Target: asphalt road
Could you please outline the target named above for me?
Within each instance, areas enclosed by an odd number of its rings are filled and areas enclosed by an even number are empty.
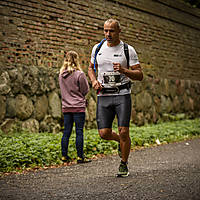
[[[115,175],[117,172],[120,160],[117,155],[105,157],[95,160],[91,163],[67,166],[35,172],[29,172],[25,174],[11,175],[0,178],[0,200],[19,200],[17,199],[29,200],[35,199],[40,200],[52,200],[69,199],[76,200],[80,199],[99,200],[126,200],[124,199],[137,200],[200,200],[200,138],[197,139],[142,149],[131,152],[128,167],[129,165],[130,176],[126,178],[117,178]]]

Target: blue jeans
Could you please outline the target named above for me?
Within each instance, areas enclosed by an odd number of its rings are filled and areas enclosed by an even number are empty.
[[[76,138],[76,142],[77,156],[83,158],[84,156],[83,149],[84,141],[83,134],[83,130],[85,122],[85,112],[77,112],[75,113],[64,113],[64,130],[62,138],[61,143],[62,156],[68,156],[68,151],[69,139],[71,135],[74,122],[75,122]]]

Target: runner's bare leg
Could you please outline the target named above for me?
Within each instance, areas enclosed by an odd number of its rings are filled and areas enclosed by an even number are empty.
[[[122,159],[123,162],[127,162],[128,161],[129,153],[130,155],[131,144],[131,140],[129,134],[129,127],[121,127],[117,128],[119,129],[120,145],[121,149]]]
[[[99,129],[99,134],[102,139],[109,140],[113,140],[119,142],[120,142],[120,136],[114,131],[110,128],[105,128],[103,129]]]

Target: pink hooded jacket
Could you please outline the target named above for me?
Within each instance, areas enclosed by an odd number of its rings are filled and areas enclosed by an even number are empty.
[[[70,74],[67,70],[65,70],[61,73],[63,74],[59,74],[59,83],[61,92],[62,104],[62,111],[63,113],[68,112],[85,112],[86,102],[85,96],[89,91],[89,87],[87,79],[84,73],[84,72],[79,71],[75,71]]]

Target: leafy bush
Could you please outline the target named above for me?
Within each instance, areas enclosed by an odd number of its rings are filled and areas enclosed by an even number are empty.
[[[184,120],[169,122],[162,123],[155,125],[148,125],[140,127],[136,127],[132,126],[130,128],[130,133],[132,140],[132,144],[136,145],[137,146],[141,146],[147,144],[152,144],[156,143],[157,138],[161,143],[169,143],[175,141],[179,141],[185,139],[190,138],[194,136],[200,135],[200,119],[196,119],[194,120]]]
[[[59,139],[60,141],[61,134],[56,135],[45,133],[38,134],[24,133],[20,133],[22,134],[17,134],[1,135],[0,140],[0,150],[1,148],[0,155],[0,171],[7,172],[5,171],[10,171],[14,170],[18,168],[22,168],[23,169],[29,167],[42,166],[46,165],[47,166],[54,164],[59,164],[60,146]]]
[[[11,133],[6,135],[1,133],[0,136],[0,172],[9,172],[22,170],[28,168],[42,167],[47,166],[61,164],[61,144],[62,133],[55,134],[49,133],[32,133],[24,132],[22,133]],[[132,143],[132,147],[135,146],[148,146],[156,143],[156,140],[158,140],[162,143],[167,143],[177,141],[194,137],[200,135],[200,119],[193,120],[184,120],[172,122],[168,122],[162,123],[155,125],[147,125],[140,127],[136,127],[135,125],[131,125],[130,130],[130,135]],[[98,154],[112,154],[117,152],[117,143],[113,141],[107,141],[100,138],[96,129],[90,130],[85,130],[84,147],[84,152],[87,157],[91,157]],[[77,155],[76,156],[75,137],[75,132],[74,129],[70,138],[69,149],[69,156],[75,159]],[[116,125],[113,129],[117,130]]]

